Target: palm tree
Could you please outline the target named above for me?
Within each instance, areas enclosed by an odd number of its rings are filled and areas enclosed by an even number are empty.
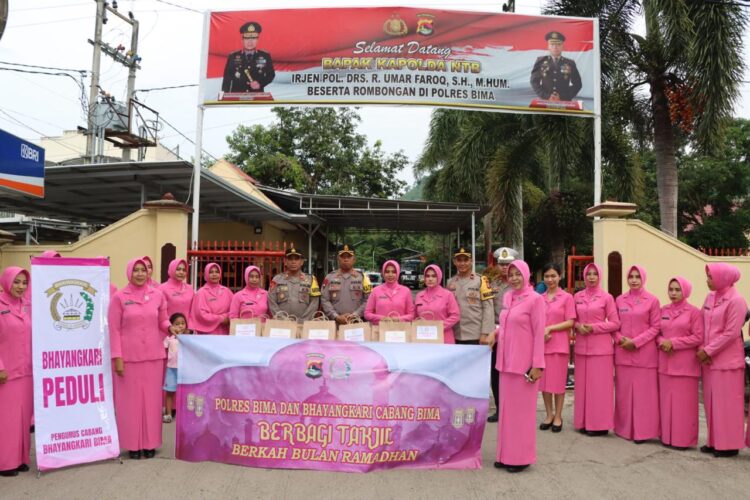
[[[741,54],[746,15],[737,3],[720,0],[553,0],[547,14],[599,17],[602,61],[602,86],[613,88],[618,85],[623,104],[631,105],[620,109],[634,131],[646,132],[641,138],[653,148],[657,164],[657,184],[661,229],[669,235],[677,236],[678,177],[676,155],[679,144],[686,141],[708,154],[717,151],[723,143],[723,135],[732,113],[744,69]],[[639,13],[645,17],[646,35],[642,36],[632,31]]]

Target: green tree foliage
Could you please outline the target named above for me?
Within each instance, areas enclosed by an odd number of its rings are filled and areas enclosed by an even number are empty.
[[[366,136],[356,131],[361,120],[355,108],[273,108],[272,112],[276,115],[276,121],[268,127],[258,125],[250,127],[240,126],[227,139],[230,149],[228,159],[263,184],[307,193],[363,196],[386,198],[398,196],[406,184],[397,178],[397,174],[407,165],[409,159],[401,152],[386,155],[379,140],[372,146],[368,145]]]

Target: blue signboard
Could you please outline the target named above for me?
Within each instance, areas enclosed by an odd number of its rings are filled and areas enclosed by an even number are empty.
[[[44,149],[0,129],[0,188],[8,189],[40,198],[44,198]]]

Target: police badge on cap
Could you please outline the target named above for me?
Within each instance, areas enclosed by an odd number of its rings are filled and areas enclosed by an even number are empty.
[[[565,36],[559,32],[555,31],[550,31],[552,32],[548,32],[545,36],[545,40],[548,41],[552,41],[561,43],[565,41]]]
[[[500,247],[492,254],[498,264],[508,264],[512,262],[517,259],[519,255],[517,251],[511,248],[507,247]]]
[[[256,22],[247,22],[240,27],[240,32],[243,38],[258,38],[262,30],[261,26]]]

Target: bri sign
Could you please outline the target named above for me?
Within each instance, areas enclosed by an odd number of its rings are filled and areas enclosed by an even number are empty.
[[[43,198],[45,193],[44,188],[44,149],[0,129],[0,187],[36,197]]]
[[[79,258],[48,258],[37,257],[31,259],[32,291],[32,333],[36,453],[39,471],[117,457],[119,453],[119,443],[113,405],[109,337],[106,320],[109,301],[109,261],[104,258],[83,259]]]
[[[475,469],[481,467],[481,444],[487,415],[490,351],[484,346],[366,343],[225,336],[180,336],[180,344],[176,457],[188,461],[212,461],[253,467],[357,472],[401,468],[428,469]]]

